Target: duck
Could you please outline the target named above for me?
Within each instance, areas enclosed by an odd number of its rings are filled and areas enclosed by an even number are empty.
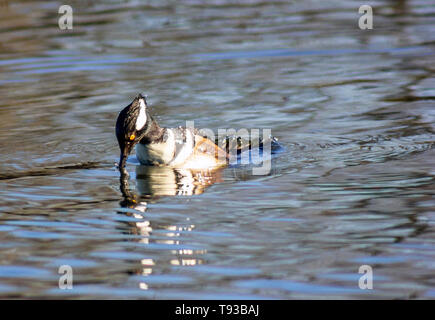
[[[120,111],[116,123],[116,136],[120,150],[119,169],[125,171],[125,167],[127,159],[135,146],[136,156],[141,165],[154,166],[167,166],[172,168],[191,169],[197,170],[206,169],[211,169],[223,167],[228,164],[229,154],[215,143],[215,142],[200,134],[198,130],[194,128],[185,127],[169,128],[161,127],[154,118],[151,113],[145,97],[139,93],[130,104]]]

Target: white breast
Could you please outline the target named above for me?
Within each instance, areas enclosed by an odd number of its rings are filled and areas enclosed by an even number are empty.
[[[184,163],[191,155],[193,151],[194,145],[194,136],[190,129],[186,129],[185,132],[185,141],[183,141],[179,136],[178,139],[180,141],[176,141],[180,146],[181,144],[181,148],[180,150],[173,160],[171,161],[169,165],[172,166],[178,166]]]

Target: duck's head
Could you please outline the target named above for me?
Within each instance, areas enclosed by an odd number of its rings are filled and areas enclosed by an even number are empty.
[[[154,121],[149,113],[147,103],[145,98],[140,93],[132,102],[119,113],[116,124],[116,135],[120,149],[120,154],[119,169],[124,169],[127,158],[134,146],[144,138],[149,132],[153,125],[156,125]]]

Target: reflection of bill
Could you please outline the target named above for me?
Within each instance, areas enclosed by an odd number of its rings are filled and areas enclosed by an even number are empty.
[[[142,196],[152,197],[183,195],[185,196],[202,194],[206,187],[222,180],[222,169],[208,170],[177,169],[168,167],[148,166],[136,166],[136,181],[137,189]]]

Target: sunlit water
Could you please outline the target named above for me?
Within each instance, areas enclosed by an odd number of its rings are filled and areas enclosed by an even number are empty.
[[[198,1],[70,1],[74,9],[74,30],[59,31],[57,11],[61,1],[1,1],[0,6],[0,263],[0,297],[19,298],[236,298],[284,299],[299,298],[435,298],[435,203],[434,192],[435,8],[432,1],[369,1],[374,8],[374,30],[359,30],[358,25],[360,1],[212,1],[207,6]],[[191,172],[138,166],[134,155],[129,159],[130,185],[121,186],[115,163],[120,155],[113,130],[117,113],[140,92],[147,94],[154,114],[163,126],[185,125],[185,120],[194,120],[197,128],[270,128],[285,150],[273,158],[271,174],[263,176],[252,175],[252,168],[237,166],[198,176]],[[73,290],[58,289],[58,269],[62,264],[73,267]],[[360,290],[358,285],[360,265],[371,265],[374,275],[373,290]],[[137,202],[126,201],[121,192],[123,186]]]

